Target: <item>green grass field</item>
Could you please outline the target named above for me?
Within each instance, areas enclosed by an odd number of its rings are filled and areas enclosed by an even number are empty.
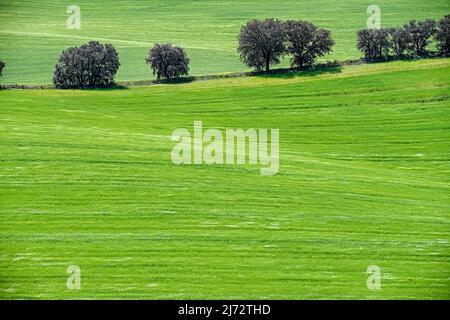
[[[198,75],[241,71],[247,69],[240,61],[236,51],[238,34],[241,26],[249,19],[272,17],[283,19],[308,19],[323,28],[330,29],[336,41],[335,52],[324,59],[339,59],[359,58],[361,54],[356,50],[356,31],[365,27],[368,16],[366,12],[368,6],[374,3],[360,0],[347,0],[343,1],[331,0],[285,0],[281,1],[271,0],[200,0],[196,1],[160,0],[143,1],[133,0],[80,0],[76,1],[48,0],[1,0],[0,5],[0,58],[8,64],[0,83],[51,83],[53,68],[61,51],[67,47],[76,46],[93,39],[114,44],[118,48],[122,65],[118,75],[118,80],[143,80],[152,78],[149,67],[145,63],[149,47],[156,42],[169,42],[186,47],[188,53],[192,60],[191,74]],[[435,0],[431,1],[415,0],[380,0],[375,3],[380,6],[383,27],[401,25],[412,19],[441,18],[450,12],[450,0]],[[67,6],[77,4],[81,10],[81,30],[70,30],[66,28]]]
[[[333,299],[450,299],[450,196],[449,174],[450,146],[450,58],[423,61],[353,66],[317,73],[239,78],[115,90],[72,91],[42,90],[7,90],[0,92],[0,298],[160,298]],[[280,174],[269,177],[260,176],[258,166],[175,166],[170,162],[171,134],[175,128],[192,128],[194,120],[202,120],[205,128],[280,128]],[[212,40],[211,45],[223,57],[229,54],[229,65],[212,67],[197,65],[197,72],[220,71],[240,67],[233,62],[232,44],[224,44],[250,14],[262,15],[247,9],[236,15],[226,11],[221,19],[224,35]],[[149,42],[167,36],[183,42],[188,35],[174,31],[153,32],[150,26],[145,34],[111,31],[110,37]],[[382,269],[382,288],[378,291],[368,291],[366,268],[375,264]],[[66,269],[71,263],[81,267],[81,290],[68,290]],[[73,39],[50,38],[53,42],[35,55],[58,51],[56,47],[70,44]],[[191,7],[200,9],[195,30],[216,22],[200,20],[209,2],[200,1]],[[146,49],[136,43],[123,52],[129,63]],[[50,60],[37,62],[31,78],[35,81],[46,79],[43,71]],[[114,12],[138,16],[128,28],[138,28],[141,22],[138,8]],[[91,14],[99,34],[105,34],[107,25]],[[194,39],[199,47],[206,43],[206,34]],[[129,70],[121,78],[141,75]],[[18,46],[6,51],[11,59]],[[186,12],[178,20],[184,21],[193,12]],[[326,26],[333,24],[327,19],[317,19]],[[25,42],[16,45],[25,45],[29,38],[15,35]],[[21,10],[8,3],[7,10]],[[95,6],[98,14],[109,12]],[[13,39],[12,35],[3,32],[3,38]],[[415,14],[430,15],[416,8]],[[55,21],[50,34],[60,26]],[[399,14],[400,20],[408,17],[408,13]],[[339,10],[326,6],[331,14]],[[284,16],[288,8],[281,7]]]

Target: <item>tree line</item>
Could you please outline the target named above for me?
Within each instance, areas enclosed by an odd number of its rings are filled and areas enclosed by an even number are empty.
[[[450,57],[450,14],[437,22],[429,19],[422,21],[413,20],[401,27],[374,29],[366,29],[360,30],[357,34],[357,48],[363,53],[365,61],[378,61],[409,58],[420,58],[435,55]],[[438,52],[436,53],[427,51],[427,48],[434,39]]]
[[[259,71],[265,70],[266,72],[270,72],[270,66],[279,63],[284,56],[289,55],[291,60],[291,66],[294,67],[302,68],[313,64],[317,58],[325,55],[331,52],[332,48],[335,43],[331,36],[330,31],[319,28],[310,22],[304,21],[289,20],[284,22],[276,19],[267,19],[265,20],[252,20],[242,27],[239,37],[239,45],[238,50],[241,59],[248,67],[252,67]]]
[[[329,30],[321,29],[309,21],[293,20],[282,21],[277,19],[266,19],[264,20],[252,20],[243,25],[238,36],[238,51],[241,61],[251,68],[261,71],[270,72],[271,66],[279,64],[284,57],[290,57],[291,67],[300,70],[313,66],[319,58],[331,52],[335,43]],[[431,20],[417,21],[413,20],[401,27],[374,29],[364,29],[357,32],[357,47],[363,54],[365,60],[369,62],[413,57],[440,56],[450,57],[450,14],[437,22]],[[120,65],[118,51],[110,44],[102,44],[97,41],[92,41],[79,47],[68,48],[62,52],[56,65],[53,76],[53,84],[60,89],[79,88],[92,88],[113,86],[115,77]],[[149,54],[145,60],[158,80],[165,79],[172,81],[188,75],[190,61],[184,48],[168,44],[158,44],[149,49]],[[433,39],[438,50],[436,54],[426,50]],[[0,61],[0,78],[5,66],[4,62]]]
[[[63,51],[55,68],[53,79],[55,86],[62,89],[83,88],[108,87],[114,83],[115,76],[120,66],[118,51],[110,44],[102,44],[96,41],[92,41],[79,47],[74,47]],[[159,81],[161,78],[171,79],[176,79],[183,75],[188,75],[190,61],[184,49],[168,44],[157,44],[149,50],[149,57],[145,60],[150,66]]]
[[[302,68],[313,64],[316,59],[330,52],[334,43],[328,30],[321,29],[306,21],[288,21],[284,22],[274,19],[252,20],[242,27],[239,37],[239,44],[238,51],[243,62],[259,71],[270,71],[270,66],[279,63],[285,55],[290,55],[292,67]],[[70,48],[63,51],[55,67],[53,82],[57,88],[82,88],[105,87],[114,83],[115,76],[120,66],[118,51],[110,44],[101,44],[96,41],[92,41],[79,47]],[[169,44],[155,44],[149,51],[149,55],[145,60],[158,80],[174,80],[188,75],[190,62],[185,49]]]

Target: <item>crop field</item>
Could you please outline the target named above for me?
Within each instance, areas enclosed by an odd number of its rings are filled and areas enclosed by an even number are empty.
[[[450,299],[450,166],[450,59],[432,59],[423,61],[361,65],[294,74],[237,78],[111,90],[3,90],[0,94],[0,298],[25,298],[248,299],[425,299]],[[175,165],[171,163],[172,133],[175,128],[186,128],[191,131],[195,120],[202,120],[204,128],[280,128],[280,172],[273,176],[261,176],[256,165]],[[142,11],[130,0],[130,10],[114,11],[114,5],[104,9],[96,3],[92,8],[105,17],[109,14],[129,28],[113,27],[108,37],[150,42],[168,35],[181,42],[188,38],[170,26],[156,31],[151,27],[160,20],[138,18]],[[228,12],[220,19],[224,33],[213,40],[207,54],[216,53],[230,65],[196,65],[198,72],[235,68],[232,44],[226,43],[249,14],[263,14],[248,9]],[[178,13],[180,22],[189,16],[199,17],[192,30],[198,32],[212,21],[201,19],[208,11],[208,1],[198,1],[185,11]],[[368,291],[366,269],[375,264],[382,269],[382,290]],[[67,290],[67,265],[78,265],[81,270],[81,290]],[[70,44],[73,38],[50,37],[35,54],[56,53],[56,47]],[[124,50],[125,64],[145,52],[145,46],[131,44]],[[331,18],[341,11],[327,6],[328,17],[318,21],[337,29],[340,22]],[[32,81],[43,80],[49,60],[38,63]],[[22,39],[16,46],[24,45],[29,36],[2,32],[3,40]],[[109,33],[93,12],[88,21],[96,23],[97,35]],[[191,47],[205,45],[207,34],[190,42]],[[149,26],[144,34],[133,32],[142,24]],[[20,10],[20,6],[6,2],[6,10]],[[417,8],[409,12],[424,15],[431,13]],[[163,11],[163,2],[155,2],[153,8]],[[121,77],[137,77],[139,73],[131,72]],[[5,50],[13,58],[16,47]],[[282,6],[279,10],[287,16],[289,9]],[[48,33],[57,32],[56,21]],[[21,30],[31,31],[31,25],[24,25]],[[344,55],[342,45],[335,55]],[[181,2],[174,2],[172,14]]]
[[[58,0],[1,0],[0,5],[0,56],[7,65],[0,83],[51,83],[53,68],[59,55],[63,49],[81,44],[93,39],[111,43],[118,49],[122,65],[117,78],[119,81],[130,80],[143,80],[152,78],[151,71],[145,63],[149,48],[156,42],[168,42],[185,47],[192,61],[191,74],[197,75],[243,71],[247,68],[241,63],[237,51],[237,36],[242,25],[250,19],[273,17],[281,19],[308,19],[323,28],[330,29],[336,42],[334,52],[325,58],[342,60],[361,57],[356,48],[356,31],[366,26],[368,1],[358,0],[316,0],[312,1],[302,0],[245,0],[200,0],[196,1],[160,0],[143,1],[135,0],[79,0],[75,2]],[[395,26],[402,25],[411,19],[440,18],[450,11],[450,4],[448,0],[425,1],[421,0],[378,0],[375,4],[381,7],[382,26]],[[71,15],[66,12],[67,7],[72,4],[79,5],[81,12],[81,30],[69,30],[66,26],[66,20]]]

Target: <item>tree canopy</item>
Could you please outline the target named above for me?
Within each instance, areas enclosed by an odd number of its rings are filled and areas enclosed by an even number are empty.
[[[439,21],[437,30],[436,34],[437,46],[441,54],[445,56],[450,56],[450,15],[448,15]]]
[[[239,36],[239,44],[238,51],[243,62],[247,64],[247,66],[256,68],[259,71],[264,70],[269,73],[271,65],[278,64],[286,52],[285,40],[286,38],[282,22],[274,19],[268,19],[264,20],[252,20],[242,27]]]
[[[313,24],[307,21],[303,21],[287,20],[284,24],[287,42],[287,52],[292,55],[291,62],[292,66],[302,68],[306,65],[310,65],[314,63],[317,58],[325,55],[331,52],[334,44],[330,31],[318,28]]]
[[[102,44],[96,41],[92,41],[79,47],[73,47],[63,51],[55,68],[53,82],[57,88],[89,88],[102,87],[110,85],[114,82],[115,76],[120,66],[118,54],[115,48],[110,44]]]
[[[409,50],[411,54],[418,56],[422,56],[426,54],[426,47],[429,45],[431,37],[435,34],[436,30],[436,23],[434,20],[430,20],[418,21],[413,20],[404,26],[405,31],[408,33],[409,39]]]
[[[187,55],[184,49],[170,44],[155,44],[149,51],[149,56],[145,61],[150,65],[154,75],[156,75],[158,80],[162,78],[169,79],[169,80],[178,78],[183,75],[188,75],[189,71],[189,66],[190,60]]]

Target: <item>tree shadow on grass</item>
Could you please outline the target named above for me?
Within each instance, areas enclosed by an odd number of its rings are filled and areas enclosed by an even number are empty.
[[[177,79],[165,79],[155,80],[157,79],[146,80],[124,81],[120,82],[120,86],[125,89],[130,87],[147,86],[158,85],[163,84],[172,85],[190,83],[200,79],[199,77],[191,76],[187,77],[181,77]]]
[[[130,89],[126,86],[121,84],[113,84],[106,86],[102,87],[86,88],[82,88],[82,90],[97,91],[112,91],[121,90],[125,90]]]
[[[199,78],[194,76],[188,76],[186,77],[182,77],[174,79],[163,79],[157,80],[156,79],[155,84],[182,84],[194,82],[194,81],[199,80]]]
[[[285,69],[281,69],[275,70],[269,73],[265,73],[257,74],[255,75],[263,78],[282,79],[291,79],[301,77],[313,77],[318,76],[324,74],[338,74],[342,72],[342,66],[329,66],[325,67],[312,68],[305,70]]]

